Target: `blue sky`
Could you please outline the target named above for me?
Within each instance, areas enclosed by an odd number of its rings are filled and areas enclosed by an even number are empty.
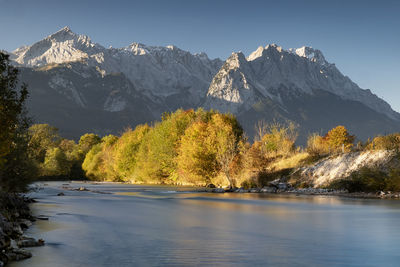
[[[305,45],[320,49],[329,61],[335,63],[340,70],[363,88],[370,88],[375,93],[390,103],[395,110],[400,111],[400,1],[380,0],[373,1],[363,0],[319,0],[265,1],[248,0],[244,1],[206,0],[125,1],[43,0],[0,0],[0,49],[13,50],[22,45],[27,45],[39,40],[65,26],[69,26],[74,32],[90,36],[92,40],[105,46],[122,47],[134,42],[139,42],[150,45],[166,45],[173,44],[183,49],[193,52],[205,52],[212,58],[218,57],[225,59],[234,51],[242,51],[247,55],[261,45],[275,43],[286,49]]]

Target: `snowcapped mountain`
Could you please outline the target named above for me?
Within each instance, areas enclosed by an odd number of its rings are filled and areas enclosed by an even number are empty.
[[[314,90],[323,90],[339,96],[345,100],[359,101],[370,108],[395,120],[400,120],[400,114],[392,110],[389,104],[367,90],[361,89],[347,77],[342,74],[334,65],[326,61],[321,51],[308,47],[304,47],[297,49],[284,50],[279,46],[272,44],[265,47],[260,47],[246,58],[242,53],[234,53],[228,58],[223,66],[214,78],[208,90],[206,106],[236,113],[242,110],[246,110],[263,98],[268,98],[278,103],[285,109],[282,100],[283,94],[287,93],[283,88],[289,89],[292,94],[302,95],[306,94],[313,95]]]
[[[93,131],[100,134],[118,133],[125,127],[159,119],[160,114],[180,108],[211,108],[236,114],[250,137],[258,120],[293,121],[300,125],[301,136],[303,140],[312,131],[325,131],[339,124],[343,124],[362,138],[385,132],[400,131],[400,114],[392,110],[389,104],[379,98],[368,90],[361,89],[332,64],[326,61],[321,51],[308,47],[285,50],[274,44],[260,47],[246,58],[242,52],[234,53],[224,62],[219,59],[209,59],[205,53],[193,54],[173,46],[161,47],[136,43],[120,48],[106,48],[91,41],[89,37],[74,33],[66,27],[30,46],[21,47],[10,53],[12,61],[22,69],[21,80],[29,84],[31,95],[28,106],[38,122],[47,122],[59,127],[62,133],[69,137],[76,138],[83,133]]]
[[[56,64],[72,62],[80,62],[91,67],[95,67],[99,73],[103,75],[115,73],[123,73],[131,82],[138,91],[154,99],[163,98],[179,94],[187,105],[197,105],[204,96],[204,88],[208,87],[211,80],[222,64],[220,59],[210,60],[206,54],[192,54],[173,46],[162,47],[148,46],[138,43],[134,43],[124,48],[105,48],[98,44],[93,43],[89,37],[75,34],[67,26],[63,29],[30,46],[21,47],[13,52],[13,59],[21,66],[33,68],[41,67],[50,64]]]

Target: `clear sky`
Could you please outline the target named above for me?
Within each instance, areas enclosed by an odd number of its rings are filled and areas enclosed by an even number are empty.
[[[352,0],[277,0],[271,1],[245,0],[241,1],[229,0],[165,0],[161,1],[143,0],[115,0],[109,1],[95,0],[0,0],[0,49],[11,51],[22,45],[28,45],[43,38],[65,26],[70,26],[72,31],[90,36],[92,40],[105,46],[122,47],[134,42],[139,42],[149,45],[174,45],[192,52],[205,52],[212,58],[218,57],[225,59],[234,51],[242,51],[247,55],[261,45],[275,43],[286,49],[305,45],[321,49],[328,61],[333,63],[362,88],[370,88],[375,93],[390,103],[395,110],[400,111],[400,0]]]

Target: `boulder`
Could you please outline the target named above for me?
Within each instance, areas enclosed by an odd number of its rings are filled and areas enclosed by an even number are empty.
[[[18,247],[32,247],[43,246],[45,243],[43,239],[36,240],[36,239],[24,236],[17,242]]]
[[[58,196],[64,196],[66,195],[62,192],[61,192],[56,195]]]
[[[24,249],[10,249],[12,250],[8,251],[5,253],[8,258],[9,261],[18,261],[32,257],[32,253]]]
[[[277,191],[276,187],[263,187],[260,191],[260,192],[265,193],[275,193]]]
[[[23,234],[23,231],[20,225],[18,224],[14,224],[13,227],[13,236],[18,236]]]
[[[280,184],[280,179],[276,179],[272,181],[271,181],[268,183],[270,187],[276,187],[277,189],[279,182]]]
[[[287,187],[289,187],[287,183],[286,183],[281,182],[277,184],[277,188],[280,190],[285,190],[289,188]]]
[[[38,215],[40,216],[36,217],[36,219],[41,220],[49,220],[49,218],[43,215]]]
[[[206,187],[207,188],[216,188],[216,186],[214,184],[210,183],[211,184],[207,184]]]
[[[211,191],[214,193],[225,193],[225,189],[223,188],[215,188]]]
[[[260,189],[258,188],[252,188],[248,191],[251,193],[259,193],[260,191]]]
[[[248,193],[249,191],[248,190],[243,188],[244,187],[242,187],[238,189],[234,192],[241,193]]]
[[[21,228],[24,230],[28,228],[32,225],[32,222],[29,220],[21,220],[19,223]]]

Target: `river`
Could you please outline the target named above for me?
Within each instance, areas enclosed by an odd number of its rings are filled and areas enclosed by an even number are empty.
[[[34,215],[44,215],[49,217],[48,221],[39,220],[27,231],[26,235],[45,239],[45,247],[30,248],[33,254],[31,259],[9,264],[13,267],[104,266],[376,266],[400,266],[400,200],[372,200],[343,198],[330,196],[306,196],[240,193],[192,193],[190,188],[179,188],[164,186],[127,185],[119,184],[69,183],[74,189],[83,186],[93,191],[76,191],[62,190],[62,182],[36,183],[40,189],[29,194],[39,201],[31,205]],[[57,196],[62,191],[66,196]]]

